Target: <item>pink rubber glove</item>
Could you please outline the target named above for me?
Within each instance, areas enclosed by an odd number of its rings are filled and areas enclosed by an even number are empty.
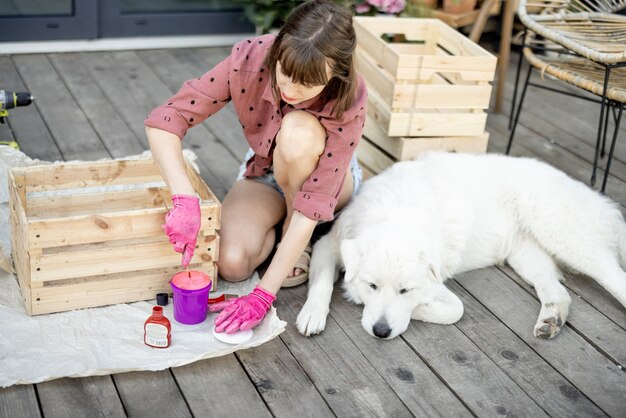
[[[196,196],[184,195],[172,195],[172,199],[173,207],[168,212],[165,217],[165,224],[161,226],[169,238],[169,242],[174,245],[174,251],[183,253],[181,263],[182,266],[186,268],[189,264],[193,255],[197,241],[197,237],[200,227],[200,211],[199,200]]]
[[[222,311],[215,320],[215,332],[221,332],[232,333],[251,329],[258,325],[263,319],[276,298],[276,296],[257,285],[251,293],[245,296],[230,300],[209,305],[209,312],[216,312]]]

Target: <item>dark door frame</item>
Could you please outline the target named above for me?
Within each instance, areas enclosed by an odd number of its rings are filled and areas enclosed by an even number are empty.
[[[250,33],[254,32],[254,26],[244,19],[242,10],[234,8],[230,10],[210,12],[210,11],[158,13],[134,13],[122,14],[121,9],[121,0],[71,0],[73,5],[73,15],[45,16],[0,16],[0,42],[110,38],[148,36],[200,35]]]
[[[230,10],[212,12],[206,11],[159,13],[137,13],[121,14],[121,0],[99,0],[99,7],[101,30],[100,36],[105,38],[139,36],[161,36],[184,35],[249,33],[254,31],[253,25],[242,19],[243,15],[242,9],[234,7]]]
[[[0,16],[0,41],[33,41],[79,39],[93,39],[98,37],[98,0],[72,0],[73,6],[73,15],[25,16]]]

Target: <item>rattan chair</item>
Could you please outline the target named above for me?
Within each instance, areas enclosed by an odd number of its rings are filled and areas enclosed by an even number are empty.
[[[617,13],[626,8],[626,0],[530,0],[519,0],[518,16],[527,29],[523,35],[522,52],[518,65],[511,111],[510,135],[506,153],[509,154],[528,85],[550,90],[600,103],[600,112],[591,183],[595,184],[599,155],[604,155],[609,113],[612,111],[615,127],[607,161],[601,191],[604,192],[617,139],[622,115],[626,102],[626,17]],[[538,69],[542,75],[546,74],[597,95],[601,99],[594,99],[530,82],[530,77],[533,69]],[[528,60],[529,68],[516,112],[515,110],[520,73],[523,59]]]

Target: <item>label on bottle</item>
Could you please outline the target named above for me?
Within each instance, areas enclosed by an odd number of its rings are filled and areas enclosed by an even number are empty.
[[[168,334],[168,330],[166,326],[152,323],[145,324],[145,343],[152,346],[157,347],[168,347],[168,340],[167,336]]]

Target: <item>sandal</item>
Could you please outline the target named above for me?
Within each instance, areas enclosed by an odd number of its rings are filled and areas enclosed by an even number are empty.
[[[310,264],[312,248],[309,242],[295,265],[292,270],[295,269],[299,269],[303,271],[301,273],[295,276],[288,276],[283,282],[281,287],[284,288],[294,287],[300,285],[308,280],[309,264]]]

